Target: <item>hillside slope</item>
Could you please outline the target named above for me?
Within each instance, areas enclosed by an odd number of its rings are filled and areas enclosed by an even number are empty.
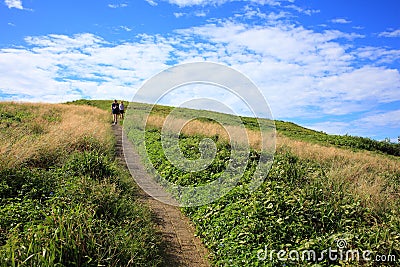
[[[97,108],[83,106],[56,104],[29,104],[2,102],[0,108],[0,266],[158,266],[163,262],[160,253],[160,237],[156,234],[150,211],[135,199],[136,187],[127,171],[120,167],[114,160],[114,138],[108,119],[108,113]]]
[[[291,123],[277,121],[277,143],[275,156],[270,171],[265,174],[263,183],[254,191],[249,188],[248,183],[252,178],[260,155],[256,119],[242,117],[249,136],[250,156],[245,172],[235,188],[215,202],[197,207],[183,208],[184,213],[196,224],[198,234],[212,252],[213,263],[217,266],[297,266],[315,263],[325,266],[345,264],[353,266],[372,265],[385,256],[387,265],[400,265],[400,159],[396,156],[398,145],[392,144],[366,146],[369,141],[362,138],[346,136],[332,136],[306,129]],[[130,139],[164,179],[176,184],[188,186],[202,185],[221,177],[230,159],[231,146],[223,128],[209,117],[230,119],[228,114],[212,114],[208,111],[182,109],[174,111],[173,119],[180,123],[186,119],[191,119],[181,130],[179,137],[180,150],[188,159],[199,159],[203,150],[198,146],[205,137],[211,138],[216,146],[215,160],[210,163],[207,168],[196,172],[182,170],[168,160],[163,151],[161,132],[166,116],[172,111],[172,107],[154,106],[144,128],[138,127],[148,105],[130,102],[131,117],[123,122]],[[300,257],[311,250],[318,256]],[[325,254],[327,250],[335,251],[332,259]],[[139,140],[144,131],[145,145]],[[364,251],[370,252],[369,257],[361,257]],[[277,251],[283,251],[279,256]]]

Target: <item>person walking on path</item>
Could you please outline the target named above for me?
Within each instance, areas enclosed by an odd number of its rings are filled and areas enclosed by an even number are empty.
[[[124,117],[124,105],[122,99],[121,102],[119,105],[120,119],[122,119],[123,121]]]
[[[118,121],[119,109],[119,104],[116,99],[115,101],[114,99],[114,101],[111,106],[113,117],[113,124],[116,125]]]

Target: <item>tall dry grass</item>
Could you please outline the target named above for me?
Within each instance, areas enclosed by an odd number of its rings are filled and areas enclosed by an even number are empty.
[[[167,121],[165,117],[154,115],[149,115],[146,125],[162,129],[166,129],[176,133],[182,133],[188,135],[193,135],[197,134],[212,137],[218,136],[219,139],[229,142],[235,142],[239,144],[244,144],[256,149],[260,150],[262,146],[266,149],[275,149],[275,143],[272,138],[275,133],[268,133],[261,135],[260,131],[256,131],[242,128],[238,126],[228,126],[230,125],[223,126],[219,123],[205,122],[197,120],[187,120],[179,118],[174,118]]]
[[[379,209],[389,207],[400,198],[398,185],[394,179],[399,179],[400,175],[400,159],[367,151],[353,151],[348,149],[338,148],[331,146],[324,146],[296,140],[281,136],[278,136],[278,148],[288,147],[292,153],[302,159],[316,161],[325,167],[326,171],[327,183],[340,184],[356,196],[360,197],[363,202],[370,207]]]
[[[355,152],[347,149],[330,146],[324,146],[303,141],[299,141],[278,135],[276,141],[278,151],[288,150],[301,159],[306,160],[311,160],[319,163],[324,168],[327,180],[327,184],[340,185],[341,188],[348,191],[361,199],[364,204],[372,208],[381,209],[390,206],[400,198],[397,185],[393,181],[396,177],[400,177],[400,159],[395,158],[366,151],[361,151]],[[183,119],[177,118],[167,122],[169,128],[176,132],[181,132],[188,135],[199,134],[212,137],[217,135],[222,139],[228,141],[232,138],[237,141],[248,144],[255,149],[260,149],[262,143],[260,131],[246,130],[245,134],[237,127],[228,127],[225,129],[217,123],[206,122],[194,120],[188,122]],[[154,115],[150,115],[147,121],[147,125],[159,128],[165,127],[165,117]],[[265,136],[264,144],[269,144],[271,148],[270,136]]]
[[[90,146],[95,144],[91,141],[96,140],[98,146],[104,146],[106,152],[113,144],[107,119],[109,114],[105,111],[93,107],[58,104],[30,103],[6,103],[2,102],[0,106],[2,117],[0,129],[0,169],[9,168],[15,168],[24,164],[46,165],[46,163],[61,157],[62,159],[75,150],[85,150],[85,146]],[[4,120],[4,118],[16,115],[19,119]]]

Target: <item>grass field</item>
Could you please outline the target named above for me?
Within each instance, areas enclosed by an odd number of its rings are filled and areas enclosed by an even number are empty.
[[[255,192],[250,192],[247,185],[259,157],[259,137],[256,120],[252,118],[241,118],[247,129],[252,154],[245,173],[236,188],[217,201],[207,205],[182,209],[195,223],[199,235],[212,252],[214,266],[294,266],[316,264],[320,266],[342,265],[359,266],[372,266],[380,264],[369,259],[349,260],[332,260],[326,257],[320,260],[280,261],[276,252],[282,250],[287,253],[293,250],[300,253],[305,250],[312,250],[320,253],[329,248],[338,250],[338,242],[346,244],[341,255],[342,259],[346,256],[346,250],[362,252],[371,251],[371,258],[389,254],[392,261],[384,264],[396,266],[400,264],[400,161],[397,155],[400,146],[357,137],[345,136],[333,136],[303,128],[291,123],[277,122],[277,149],[273,165],[264,182]],[[137,147],[144,149],[152,164],[163,178],[173,183],[187,186],[207,183],[218,178],[225,168],[229,159],[230,149],[226,131],[216,122],[207,118],[229,117],[229,115],[217,114],[210,115],[209,111],[174,110],[174,119],[177,125],[182,125],[182,120],[190,121],[180,131],[180,149],[187,158],[196,159],[200,157],[199,143],[207,136],[216,142],[217,151],[215,159],[206,169],[198,172],[185,172],[173,165],[165,156],[161,142],[161,131],[166,117],[174,108],[155,105],[146,121],[146,145],[136,143]],[[132,120],[138,120],[130,125],[126,124],[131,139],[134,143],[142,130],[137,128],[147,107],[143,104],[130,103],[133,110]],[[269,251],[276,250],[271,259],[268,253],[266,259],[259,259],[259,255],[265,254],[266,247]],[[190,119],[195,115],[200,118],[195,120]],[[366,146],[369,142],[374,145]]]
[[[250,144],[250,156],[243,176],[236,187],[223,197],[210,204],[181,209],[195,224],[198,234],[211,252],[214,266],[380,266],[383,262],[376,262],[377,256],[386,256],[385,266],[400,266],[400,172],[399,145],[350,136],[333,136],[307,129],[292,123],[275,121],[277,132],[276,152],[272,166],[263,183],[254,192],[247,188],[260,155],[260,136],[255,118],[240,118],[246,129],[247,137],[237,141]],[[113,161],[114,140],[110,131],[110,101],[81,100],[67,105],[1,103],[0,184],[1,203],[0,216],[0,262],[2,266],[53,266],[59,263],[65,266],[123,266],[127,265],[156,266],[161,262],[159,237],[155,234],[149,211],[135,202],[135,187],[128,174]],[[219,178],[228,164],[232,147],[227,132],[236,132],[238,125],[237,118],[224,114],[162,106],[154,106],[144,128],[139,127],[149,106],[145,104],[129,103],[131,115],[123,124],[132,141],[150,161],[164,179],[179,185],[200,185]],[[186,158],[197,159],[201,154],[200,143],[206,136],[216,143],[216,158],[206,169],[196,172],[185,172],[176,167],[165,157],[161,141],[161,132],[166,116],[173,110],[172,124],[180,129],[179,146]],[[277,254],[281,250],[287,257],[290,252],[316,251],[319,258],[296,259],[296,254],[284,262]],[[336,253],[337,259],[329,258],[325,251],[330,248],[338,250],[339,243],[342,250]],[[359,260],[345,260],[347,251],[359,253]],[[217,121],[231,122],[230,128],[226,131]],[[145,131],[145,146],[136,138]],[[370,250],[369,260],[360,256]]]
[[[24,104],[2,102],[0,106],[1,113],[0,144],[0,266],[158,266],[163,262],[160,253],[160,237],[156,234],[150,211],[135,199],[136,186],[128,173],[114,159],[114,138],[111,130],[109,113],[95,107],[57,104]]]

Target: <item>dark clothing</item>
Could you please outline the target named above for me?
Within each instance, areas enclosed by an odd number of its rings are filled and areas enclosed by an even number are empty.
[[[111,106],[112,110],[112,114],[119,114],[119,104],[117,103],[112,103],[112,108]]]

